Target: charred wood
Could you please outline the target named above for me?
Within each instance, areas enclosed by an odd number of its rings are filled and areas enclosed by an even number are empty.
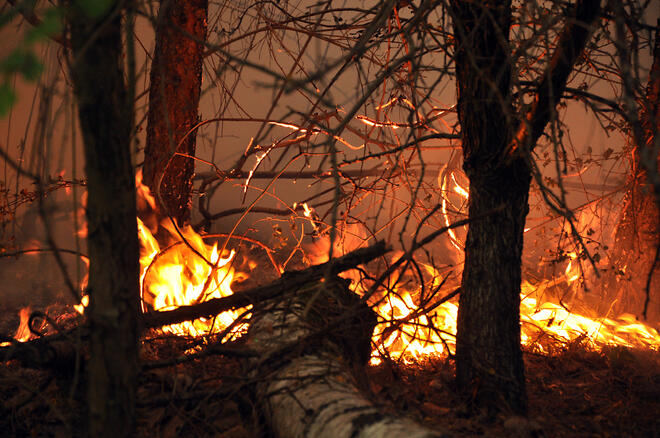
[[[35,339],[28,342],[22,342],[14,341],[10,346],[0,347],[0,360],[4,362],[12,360],[16,360],[23,366],[27,368],[42,369],[49,369],[56,373],[64,375],[69,375],[73,373],[75,369],[76,362],[82,353],[80,347],[82,344],[77,341],[78,336],[83,333],[78,328],[76,330],[62,334],[53,335]],[[86,342],[89,337],[89,332],[84,330]]]

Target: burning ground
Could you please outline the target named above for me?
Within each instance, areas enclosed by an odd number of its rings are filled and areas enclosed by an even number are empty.
[[[660,356],[658,331],[628,315],[605,317],[576,313],[566,304],[545,299],[579,286],[583,274],[575,254],[569,254],[559,273],[548,279],[523,282],[521,314],[527,381],[531,409],[529,419],[502,414],[495,418],[467,416],[453,383],[453,359],[456,316],[456,279],[432,266],[418,261],[422,274],[417,277],[404,270],[392,270],[384,280],[385,289],[369,290],[373,280],[365,272],[382,272],[403,256],[397,252],[345,274],[357,295],[371,294],[368,301],[379,317],[373,336],[371,366],[355,377],[370,399],[390,415],[406,415],[432,428],[441,427],[460,436],[632,437],[657,435],[659,431]],[[251,380],[243,371],[242,350],[248,355],[251,347],[244,342],[250,308],[218,313],[217,317],[200,319],[148,331],[142,342],[143,371],[139,388],[138,420],[140,436],[262,436],[260,417],[249,395]],[[159,244],[149,228],[140,221],[142,311],[162,311],[234,295],[277,279],[286,261],[290,268],[304,268],[308,263],[324,263],[329,243],[321,241],[292,257],[290,251],[270,252],[267,247],[239,236],[229,240],[226,235],[206,235],[164,224]],[[69,436],[86,427],[82,369],[37,370],[22,366],[20,361],[10,360],[1,366],[2,422],[0,428],[15,436]],[[4,327],[19,325],[14,337],[21,342],[38,337],[35,333],[49,334],[75,328],[85,307],[43,303],[44,316],[23,308],[19,315],[5,315]],[[336,253],[354,249],[346,238]],[[4,354],[12,355],[11,347],[5,347]],[[359,233],[354,229],[345,236]],[[31,320],[32,335],[27,327]]]

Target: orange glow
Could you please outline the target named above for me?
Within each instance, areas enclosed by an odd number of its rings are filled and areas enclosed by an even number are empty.
[[[401,125],[395,123],[389,122],[379,122],[371,119],[365,116],[363,116],[359,115],[355,118],[368,126],[386,128],[397,129],[401,128]]]
[[[235,254],[233,250],[221,252],[217,243],[207,244],[201,236],[188,227],[177,229],[168,221],[162,225],[170,234],[170,245],[162,249],[143,221],[138,220],[138,233],[141,246],[140,261],[140,280],[143,311],[170,309],[232,294],[231,283],[237,274],[231,264]],[[521,342],[532,349],[544,353],[552,352],[548,341],[566,343],[578,340],[590,348],[597,349],[612,345],[656,350],[660,348],[660,336],[657,330],[636,320],[632,315],[625,314],[616,318],[594,317],[572,312],[561,304],[541,299],[547,289],[560,287],[571,288],[584,275],[577,252],[567,252],[568,260],[564,271],[556,277],[535,283],[524,281],[521,287]],[[458,306],[455,299],[436,306],[431,302],[420,308],[421,287],[398,281],[401,273],[396,273],[384,282],[390,286],[388,290],[381,289],[367,300],[379,318],[372,339],[372,364],[381,363],[383,355],[410,362],[435,355],[454,353]],[[452,221],[448,215],[464,210],[469,194],[465,176],[455,169],[445,169],[439,179],[442,196],[442,214],[447,226]],[[202,319],[162,328],[165,332],[194,336],[217,333],[231,326],[234,334],[246,331],[246,324],[232,326],[243,310],[225,312],[210,320]],[[337,257],[363,245],[369,240],[367,233],[355,224],[339,229],[332,256]],[[425,278],[425,290],[436,290],[438,298],[447,295],[456,286],[443,286],[442,275],[433,266],[417,261]],[[325,237],[306,247],[305,254],[312,265],[327,261],[330,246],[329,238]],[[352,289],[362,297],[368,288],[362,281],[360,270],[351,270],[342,275],[352,280]],[[463,241],[455,234],[449,234],[457,253],[462,253]],[[315,214],[307,204],[301,203],[304,216],[311,219]],[[150,196],[147,188],[141,188],[142,193]]]
[[[237,276],[231,265],[235,253],[233,250],[221,252],[218,248],[218,243],[209,244],[205,243],[203,237],[188,226],[182,229],[176,229],[168,220],[164,221],[161,225],[169,234],[168,247],[162,248],[148,227],[138,218],[138,236],[140,244],[140,276],[141,306],[143,312],[169,310],[185,305],[190,305],[211,299],[224,297],[232,294],[231,283]],[[179,324],[163,327],[161,331],[180,335],[199,336],[222,331],[232,324],[240,316],[240,311],[227,311],[211,319],[200,319]],[[135,179],[138,196],[150,206],[155,206],[155,201],[148,188],[142,184],[140,172]],[[74,306],[77,311],[82,314],[89,303],[89,297],[84,295],[80,304]],[[245,325],[239,324],[230,333],[238,333],[245,330]]]
[[[22,308],[19,312],[20,322],[15,334],[13,336],[16,341],[21,342],[26,342],[34,337],[30,331],[29,326],[29,320],[31,312],[30,306]],[[0,347],[3,347],[11,345],[9,341],[0,343]]]
[[[657,330],[636,320],[633,315],[624,314],[616,318],[593,318],[571,312],[558,304],[550,302],[540,302],[532,296],[546,285],[541,284],[533,285],[524,281],[522,286],[521,301],[521,343],[542,353],[550,353],[542,340],[546,339],[566,343],[580,339],[586,346],[597,350],[607,346],[622,346],[631,348],[660,349],[660,335]],[[380,356],[388,353],[393,359],[401,358],[408,362],[433,355],[445,355],[448,349],[454,354],[455,345],[456,322],[458,307],[455,302],[445,302],[427,315],[421,313],[410,320],[409,316],[419,310],[412,292],[397,290],[374,306],[379,318],[379,323],[374,333],[373,342],[372,364],[380,364]]]
[[[23,308],[19,311],[20,320],[20,324],[18,328],[14,337],[17,341],[21,342],[25,342],[31,338],[31,333],[29,327],[29,319],[31,311],[30,306]]]
[[[450,161],[439,174],[438,181],[440,187],[441,203],[441,212],[444,225],[448,227],[453,221],[451,217],[467,211],[467,201],[469,197],[469,188],[466,176],[459,170]],[[447,232],[449,236],[452,246],[461,254],[464,247],[464,238],[458,236],[458,230],[449,228]],[[460,234],[465,234],[467,229],[466,227],[462,227]]]
[[[221,253],[218,249],[217,242],[211,245],[205,243],[202,236],[193,231],[189,226],[181,230],[181,235],[170,225],[163,224],[170,234],[174,242],[162,251],[150,231],[140,221],[138,226],[141,245],[140,265],[141,269],[140,279],[143,312],[151,309],[160,311],[173,309],[183,305],[190,305],[216,298],[225,297],[232,294],[231,283],[236,275],[230,263],[236,253],[232,250]],[[241,313],[236,311],[226,311],[212,319],[200,319],[179,324],[163,327],[163,331],[170,333],[197,336],[222,331],[234,322]],[[246,328],[241,325],[235,329],[241,331]]]
[[[205,243],[203,237],[188,226],[179,230],[167,219],[161,225],[169,234],[170,245],[162,249],[148,227],[138,218],[138,234],[140,245],[140,283],[142,312],[153,310],[160,311],[169,310],[185,305],[190,305],[216,298],[225,297],[232,294],[231,283],[236,275],[231,263],[235,254],[234,250],[221,252],[217,242],[211,245]],[[232,324],[241,314],[237,311],[227,311],[209,320],[203,318],[161,328],[164,332],[183,335],[198,336],[220,332]],[[148,187],[144,186],[140,181],[136,181],[139,194],[153,200]],[[232,333],[243,331],[246,327],[239,324]]]

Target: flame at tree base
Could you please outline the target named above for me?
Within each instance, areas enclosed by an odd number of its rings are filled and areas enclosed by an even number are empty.
[[[578,341],[587,348],[598,350],[608,346],[660,350],[660,335],[656,329],[640,322],[633,315],[624,314],[616,318],[592,318],[572,312],[560,305],[550,302],[539,302],[534,296],[537,291],[547,286],[552,281],[543,281],[547,284],[533,285],[525,281],[522,286],[520,313],[521,325],[521,341],[523,345],[539,353],[550,354],[559,346]],[[394,359],[402,359],[406,361],[422,360],[430,356],[440,356],[454,353],[458,305],[453,302],[446,302],[436,307],[428,314],[420,313],[411,294],[406,291],[398,290],[384,298],[381,304],[373,306],[380,319],[373,338],[374,351],[371,363],[376,364],[381,362],[380,356],[386,355]]]

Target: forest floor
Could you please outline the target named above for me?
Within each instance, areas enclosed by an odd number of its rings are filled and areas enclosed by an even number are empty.
[[[600,352],[590,351],[577,342],[546,356],[527,351],[525,357],[530,413],[527,419],[503,414],[495,418],[466,415],[456,394],[453,383],[453,362],[447,358],[435,358],[411,364],[389,362],[367,369],[371,397],[388,414],[411,417],[432,427],[440,427],[462,437],[660,437],[660,352],[612,348]],[[139,388],[137,412],[139,435],[146,437],[213,436],[230,438],[265,437],[258,425],[259,421],[250,405],[246,379],[237,360],[219,356],[210,356],[176,365],[165,366],[168,360],[178,357],[191,345],[190,340],[161,336],[143,343],[143,355],[150,369],[143,371]],[[50,372],[27,369],[13,361],[0,364],[0,436],[31,437],[66,437],[79,435],[85,428],[84,395],[78,388],[85,386],[80,373],[60,377]]]

